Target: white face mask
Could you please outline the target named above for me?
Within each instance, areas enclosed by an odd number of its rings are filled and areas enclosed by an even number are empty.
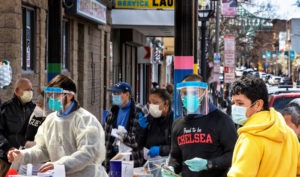
[[[33,96],[33,91],[24,91],[22,96],[20,96],[20,100],[21,98],[22,103],[27,103],[31,101]]]
[[[149,111],[151,115],[155,118],[157,118],[161,117],[162,113],[163,112],[159,109],[159,105],[153,104],[149,104]]]
[[[37,117],[45,117],[46,115],[46,113],[43,109],[36,105],[36,106],[33,112],[35,113],[33,114]]]

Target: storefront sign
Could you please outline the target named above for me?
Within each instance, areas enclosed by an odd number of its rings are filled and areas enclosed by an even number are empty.
[[[85,17],[90,19],[101,23],[106,24],[106,6],[102,5],[102,4],[95,0],[77,0],[77,14]]]
[[[115,8],[120,8],[133,9],[131,8],[138,9],[174,9],[175,5],[175,0],[115,0]]]
[[[70,1],[66,8],[66,13],[74,15],[72,14],[74,14],[102,24],[106,24],[107,20],[106,19],[106,6],[100,3],[99,1],[95,0],[73,0],[71,3]]]

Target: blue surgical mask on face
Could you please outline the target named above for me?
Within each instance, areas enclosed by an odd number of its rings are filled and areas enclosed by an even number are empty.
[[[247,108],[242,106],[240,106],[232,105],[232,118],[233,122],[240,125],[244,125],[247,120],[246,114]]]
[[[112,95],[112,104],[115,105],[120,106],[123,102],[121,96],[122,95]]]
[[[246,114],[248,107],[239,106],[233,105],[232,106],[232,114],[231,112],[233,122],[240,125],[244,125],[246,122],[248,118],[247,118]],[[251,107],[257,102],[255,102],[249,106],[250,108]]]
[[[60,100],[53,98],[50,97],[48,101],[48,106],[50,110],[56,111],[60,112],[62,109],[62,102]]]
[[[200,100],[198,96],[192,95],[187,95],[183,97],[183,104],[186,109],[188,113],[194,113],[199,109],[200,105]]]

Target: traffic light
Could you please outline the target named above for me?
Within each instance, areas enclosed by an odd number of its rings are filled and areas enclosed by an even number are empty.
[[[285,58],[289,58],[289,51],[284,51],[284,54]]]
[[[290,50],[290,59],[293,60],[295,59],[295,51],[294,50]]]
[[[271,52],[270,51],[266,51],[266,58],[269,59],[271,58]]]

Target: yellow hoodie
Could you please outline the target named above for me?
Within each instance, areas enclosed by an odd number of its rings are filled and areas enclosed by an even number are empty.
[[[300,149],[297,136],[286,124],[281,114],[277,112],[271,107],[269,111],[263,111],[256,113],[250,117],[244,125],[238,131],[239,137],[236,143],[233,155],[232,166],[228,173],[228,177],[294,177],[300,174],[300,166],[298,162],[300,151]]]

